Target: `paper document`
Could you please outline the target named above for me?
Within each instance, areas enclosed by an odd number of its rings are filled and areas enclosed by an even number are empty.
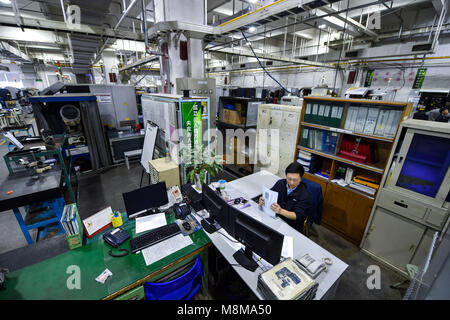
[[[136,234],[149,230],[163,226],[167,224],[166,220],[165,213],[157,213],[159,214],[155,214],[136,218]]]
[[[272,204],[277,203],[278,196],[278,192],[273,191],[268,188],[264,186],[262,188],[262,193],[264,200],[264,204],[263,209],[265,213],[274,218],[275,218],[275,212],[270,208]]]
[[[144,257],[145,262],[147,266],[175,252],[193,243],[189,236],[184,236],[181,234],[172,237],[168,239],[161,242],[155,244],[147,248],[142,250],[142,253]]]
[[[283,244],[282,249],[281,256],[287,258],[292,258],[293,260],[294,252],[294,238],[290,236],[284,236]]]

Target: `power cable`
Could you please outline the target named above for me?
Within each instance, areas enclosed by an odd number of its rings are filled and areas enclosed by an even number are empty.
[[[267,71],[261,62],[259,58],[254,51],[251,44],[248,40],[246,36],[243,31],[242,29],[241,32],[245,40],[249,46],[254,56],[257,60],[260,66],[269,77],[273,80],[284,90],[288,93],[291,94],[291,92],[286,88],[276,79]]]

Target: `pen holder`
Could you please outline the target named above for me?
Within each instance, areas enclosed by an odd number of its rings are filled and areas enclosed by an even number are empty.
[[[115,228],[120,227],[123,223],[121,215],[121,213],[117,211],[113,211],[115,212],[111,215],[111,220],[113,228]]]

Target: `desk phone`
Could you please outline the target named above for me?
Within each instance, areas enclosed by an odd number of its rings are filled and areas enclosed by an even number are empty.
[[[130,236],[129,236],[128,232],[124,230],[119,227],[119,228],[114,229],[114,230],[103,235],[103,238],[107,243],[116,248],[126,241]]]

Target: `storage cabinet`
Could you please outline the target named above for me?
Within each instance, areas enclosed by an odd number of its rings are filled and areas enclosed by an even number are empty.
[[[368,251],[377,256],[383,257],[386,262],[396,266],[406,266],[410,261],[425,231],[425,227],[390,212],[380,207],[378,207],[374,214],[374,218],[368,233],[367,239],[364,248]]]
[[[336,231],[346,239],[354,243],[358,243],[362,237],[371,211],[373,200],[364,196],[351,191],[333,183],[329,183],[326,189],[326,195],[324,201],[323,224],[327,227]]]
[[[316,97],[304,97],[300,123],[301,127],[297,139],[297,150],[294,161],[302,163],[308,172],[305,177],[320,184],[324,195],[324,207],[322,221],[324,226],[336,232],[356,245],[360,245],[387,164],[390,156],[400,123],[410,114],[412,104],[408,103],[353,99]],[[308,167],[305,153],[311,157],[315,164]]]

